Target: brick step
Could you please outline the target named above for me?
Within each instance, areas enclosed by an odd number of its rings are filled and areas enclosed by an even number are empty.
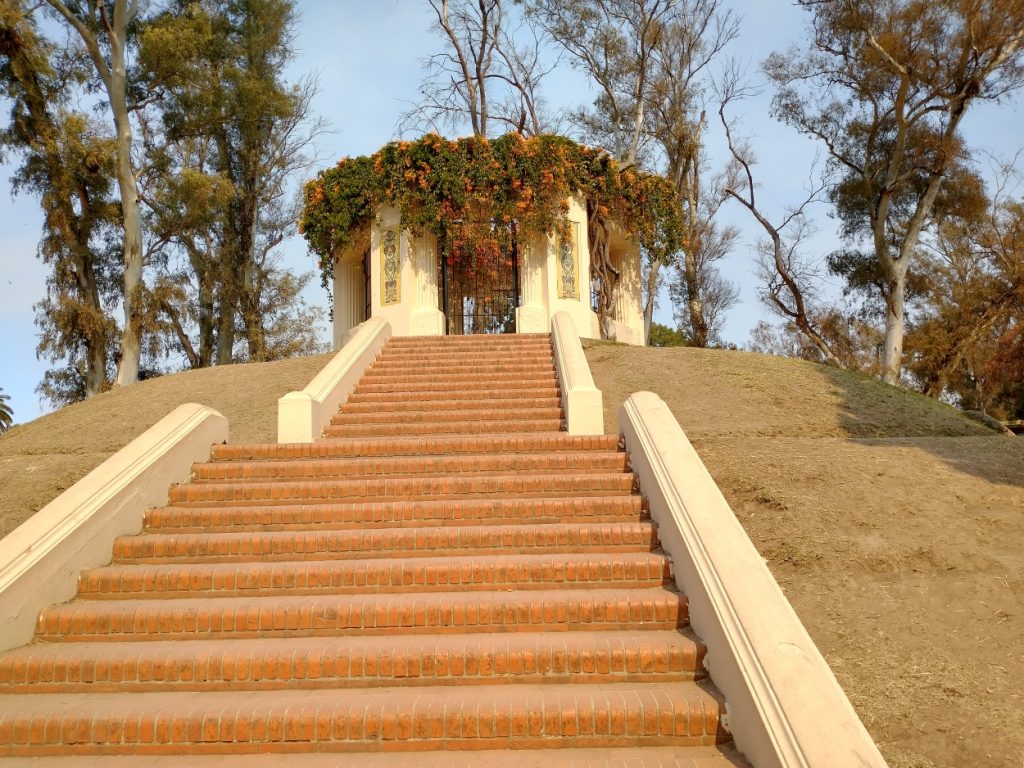
[[[413,435],[453,435],[476,434],[499,434],[511,432],[548,432],[561,430],[565,423],[561,419],[550,418],[537,420],[488,420],[438,421],[409,424],[346,424],[342,425],[330,424],[322,431],[325,438],[350,438]]]
[[[517,402],[523,400],[550,400],[561,401],[560,392],[557,385],[553,383],[548,386],[530,388],[522,387],[482,389],[422,390],[353,392],[342,407],[355,404],[362,405],[382,405],[397,406],[401,404],[427,402],[438,405],[454,400],[458,402],[487,402],[500,401]]]
[[[544,374],[555,375],[554,361],[524,362],[513,360],[492,361],[473,359],[462,355],[460,362],[397,359],[384,361],[375,361],[367,371],[366,376],[394,376],[432,374],[459,375],[473,373],[486,374],[524,374],[535,375]]]
[[[211,447],[211,459],[215,461],[230,460],[262,460],[302,458],[306,459],[319,458],[490,453],[514,453],[560,451],[613,451],[618,449],[619,437],[614,435],[575,436],[562,432],[552,431],[545,433],[506,433],[489,435],[395,437],[325,440],[308,443],[276,444],[218,444]]]
[[[404,689],[267,691],[258,696],[241,696],[228,692],[161,692],[129,696],[113,693],[81,693],[58,695],[0,695],[0,754],[16,757],[64,752],[80,755],[155,753],[204,754],[245,750],[376,751],[543,748],[649,746],[712,746],[729,738],[719,719],[725,708],[721,697],[695,682],[505,685],[497,698],[487,686],[435,686]]]
[[[44,609],[38,618],[36,640],[58,642],[91,640],[130,641],[212,638],[236,638],[453,633],[633,630],[646,629],[677,629],[688,624],[686,597],[664,587],[653,589],[572,589],[490,592],[429,592],[421,594],[384,594],[241,597],[76,601]]]
[[[463,497],[520,495],[530,496],[575,495],[611,495],[631,493],[635,476],[630,472],[527,473],[512,471],[462,476],[370,476],[351,479],[254,481],[246,482],[212,482],[175,485],[169,491],[170,504],[181,504],[218,502],[227,504],[265,501],[280,504],[307,500],[354,501],[403,499],[408,500],[425,499],[438,496]]]
[[[440,368],[451,366],[462,369],[478,361],[485,366],[539,366],[543,368],[554,368],[555,356],[550,346],[531,349],[486,349],[481,347],[476,349],[444,351],[439,349],[409,350],[384,349],[374,360],[374,366],[390,367],[394,366],[403,367],[415,365],[425,369]]]
[[[516,346],[521,347],[544,346],[551,347],[552,339],[550,333],[539,333],[537,334],[506,334],[496,335],[468,334],[441,336],[391,336],[384,348],[406,347],[416,349],[440,347],[445,348],[456,348],[464,346]]]
[[[516,397],[526,392],[531,396],[549,396],[551,392],[560,393],[557,378],[541,379],[510,386],[511,376],[503,379],[487,380],[479,382],[466,381],[418,382],[398,382],[368,383],[364,380],[357,385],[349,399],[366,394],[375,395],[383,394],[392,395],[397,400],[412,397],[421,396],[425,399],[449,398],[462,399],[481,397],[481,393],[504,392],[503,396]]]
[[[594,471],[611,472],[628,470],[626,453],[593,451],[503,454],[468,454],[357,458],[307,459],[205,462],[193,465],[192,483],[272,479],[360,477],[383,475],[445,474],[554,471],[580,473]]]
[[[613,553],[518,555],[497,556],[489,555],[310,561],[120,565],[95,568],[81,572],[77,594],[84,599],[124,599],[155,596],[163,597],[324,594],[347,594],[387,592],[516,589],[550,589],[562,585],[578,588],[646,588],[671,585],[671,564],[666,555],[647,552],[617,552]]]
[[[535,524],[585,522],[634,522],[648,519],[644,498],[638,496],[610,496],[516,499],[491,499],[410,501],[235,507],[168,507],[146,510],[144,527],[149,533],[189,532],[260,531],[310,529],[319,530],[367,529],[402,525],[409,528],[445,525],[491,525],[505,523]]]
[[[288,560],[297,557],[363,559],[386,556],[405,557],[477,554],[481,552],[517,554],[560,552],[565,550],[606,552],[610,548],[636,552],[653,551],[658,545],[656,530],[650,521],[610,523],[573,523],[482,525],[435,527],[359,529],[316,531],[290,531],[170,534],[147,534],[118,537],[113,544],[114,562],[156,562],[172,560],[179,562],[222,562],[260,560]]]
[[[749,763],[726,743],[713,747],[625,747],[594,749],[498,749],[488,750],[373,752],[350,753],[344,757],[327,752],[308,752],[299,748],[290,751],[287,747],[264,754],[244,754],[188,755],[188,768],[350,768],[358,758],[358,768],[721,768],[750,768]],[[103,764],[106,768],[181,768],[181,757],[170,755],[134,756],[105,756]],[[34,757],[24,766],[34,768],[81,768],[82,762],[74,757]]]
[[[503,351],[475,351],[468,353],[459,350],[447,351],[391,350],[385,348],[375,359],[376,364],[405,362],[430,363],[437,362],[443,364],[451,363],[462,366],[469,359],[486,363],[535,363],[554,364],[554,351],[549,347],[534,350],[520,351],[515,350]]]
[[[429,401],[410,397],[401,400],[385,399],[370,401],[347,402],[340,407],[340,414],[402,413],[429,410],[436,412],[461,411],[497,411],[523,409],[556,409],[561,413],[561,398],[555,394],[544,397],[521,398],[481,397],[469,399],[452,399],[448,397],[437,397]]]
[[[516,371],[480,371],[467,364],[467,371],[453,372],[445,370],[432,371],[421,367],[414,367],[406,371],[396,371],[386,370],[378,372],[371,368],[366,371],[360,380],[360,384],[375,383],[413,383],[427,386],[432,383],[447,384],[494,382],[497,387],[510,384],[510,372],[515,374],[514,383],[525,382],[530,386],[549,384],[557,379],[553,368],[547,369]]]
[[[537,421],[546,419],[559,420],[565,416],[559,403],[552,407],[463,409],[459,410],[437,409],[420,410],[394,411],[379,409],[374,412],[342,412],[333,416],[330,422],[331,426],[359,425],[408,425],[426,423],[481,421]]]
[[[644,682],[703,679],[705,648],[688,629],[627,632],[611,630],[602,632],[444,634],[425,643],[420,635],[281,638],[262,638],[246,640],[163,640],[126,644],[103,642],[34,644],[0,655],[0,693],[89,692],[153,692],[163,690],[269,690],[285,688],[374,687],[393,685],[482,685],[592,683],[627,681]]]

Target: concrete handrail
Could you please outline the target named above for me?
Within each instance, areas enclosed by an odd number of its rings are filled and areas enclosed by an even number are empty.
[[[568,432],[574,435],[595,435],[604,434],[603,396],[600,390],[596,388],[572,318],[568,313],[561,311],[555,313],[552,319],[552,341],[557,374],[560,382]]]
[[[633,469],[639,477],[641,492],[647,497],[662,545],[671,557],[677,586],[687,595],[691,625],[709,648],[706,663],[713,681],[726,697],[728,726],[738,747],[756,768],[884,768],[884,760],[828,666],[666,404],[655,393],[638,392],[629,397],[620,409],[620,422]]]
[[[113,455],[0,541],[0,620],[4,625],[0,638],[0,651],[31,643],[38,614],[45,607],[72,599],[76,595],[79,573],[84,569],[109,564],[115,538],[140,532],[146,508],[166,504],[169,485],[187,480],[195,462],[208,460],[211,445],[228,439],[228,420],[212,408],[196,404],[181,405]]]
[[[310,442],[317,439],[352,391],[391,335],[391,325],[381,318],[371,318],[355,327],[339,351],[303,390],[288,393],[278,400],[278,443]]]

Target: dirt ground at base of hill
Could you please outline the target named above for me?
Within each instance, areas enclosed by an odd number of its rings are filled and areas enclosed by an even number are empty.
[[[269,363],[221,366],[151,379],[123,389],[115,389],[17,426],[0,437],[0,537],[4,536],[109,457],[179,405],[193,401],[214,408],[229,418],[230,442],[276,442],[277,399],[289,391],[303,388],[332,356],[326,354]]]
[[[999,436],[947,407],[861,377],[790,360],[715,350],[644,350],[595,343],[587,350],[597,386],[604,391],[608,431],[617,431],[618,405],[631,392],[645,388],[665,398],[823,654],[892,768],[952,768],[1024,765],[1024,472],[1024,439]]]

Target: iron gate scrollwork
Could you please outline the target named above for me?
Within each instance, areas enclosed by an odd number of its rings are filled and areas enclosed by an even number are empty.
[[[448,335],[515,333],[516,329],[516,309],[520,304],[519,281],[519,257],[517,244],[514,237],[509,251],[500,255],[493,264],[471,265],[453,260],[446,245],[442,246],[440,262],[440,281],[441,301],[446,318]]]

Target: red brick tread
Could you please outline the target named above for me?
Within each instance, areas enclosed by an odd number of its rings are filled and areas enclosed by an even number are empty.
[[[202,595],[211,596],[387,592],[513,589],[550,589],[556,586],[638,588],[671,584],[670,560],[664,554],[616,552],[612,553],[516,555],[499,558],[487,555],[316,561],[307,559],[289,561],[267,562],[118,565],[84,570],[79,581],[79,597],[103,599],[157,596],[168,597]]]
[[[444,350],[417,352],[384,350],[376,359],[373,365],[380,368],[387,367],[401,367],[424,366],[434,367],[457,366],[462,367],[471,362],[487,365],[498,364],[554,365],[553,349],[539,347],[531,350],[490,351],[480,350],[468,356],[465,352]]]
[[[441,685],[641,681],[677,681],[703,678],[704,647],[691,633],[666,630],[641,633],[616,631],[596,632],[447,634],[434,637],[428,644],[418,635],[336,637],[264,638],[224,642],[220,640],[163,640],[126,644],[103,642],[36,644],[0,655],[0,692],[94,691],[101,692],[163,690],[255,689],[333,687],[374,687],[400,684]]]
[[[406,345],[418,349],[428,348],[438,346],[457,346],[473,344],[488,347],[496,347],[504,344],[522,346],[532,343],[542,343],[550,346],[550,333],[515,333],[489,335],[485,334],[469,335],[421,336],[393,336],[389,339],[388,346],[397,346]]]
[[[554,361],[550,358],[537,361],[526,359],[506,358],[489,360],[475,357],[471,360],[462,359],[458,361],[440,359],[402,360],[379,360],[372,364],[367,371],[366,376],[397,375],[416,375],[432,373],[450,374],[519,374],[523,373],[530,374],[541,373],[554,376],[556,372]]]
[[[443,499],[412,501],[366,502],[241,506],[210,506],[168,507],[146,510],[145,529],[151,532],[202,532],[207,533],[246,530],[259,531],[306,529],[314,527],[319,530],[403,526],[408,527],[516,523],[530,524],[549,523],[636,521],[648,519],[644,498],[637,496],[605,496],[601,497],[578,497],[503,499]]]
[[[452,400],[463,402],[469,399],[488,405],[496,401],[517,401],[527,399],[560,399],[560,391],[557,384],[553,382],[547,385],[531,387],[519,387],[436,390],[432,391],[415,389],[403,391],[362,391],[356,390],[347,399],[346,404],[373,405],[380,407],[382,403],[394,408],[411,403],[446,403]]]
[[[312,558],[361,558],[409,556],[437,557],[451,555],[559,552],[572,548],[578,551],[650,551],[658,545],[655,526],[649,521],[607,523],[559,523],[528,525],[486,525],[404,528],[349,529],[322,531],[273,531],[256,534],[247,532],[152,534],[118,537],[113,546],[113,560],[123,562],[171,560],[183,561],[212,559],[221,561],[290,559],[296,556]]]
[[[284,753],[264,754],[190,756],[187,765],[191,768],[350,768],[357,764],[359,768],[750,768],[749,764],[727,745],[714,747],[634,747],[591,749],[493,750],[480,751],[472,750],[417,752],[369,752],[360,754],[355,764],[351,755],[332,753],[307,753],[291,756]],[[109,768],[181,768],[180,756],[150,755],[144,757],[106,756],[102,764]],[[80,765],[73,757],[37,757],[19,761],[15,759],[4,762],[12,768],[69,768]]]
[[[727,738],[719,725],[721,698],[698,683],[621,684],[507,685],[498,696],[482,686],[422,687],[410,692],[402,689],[266,691],[255,697],[240,697],[227,692],[165,692],[128,696],[102,693],[0,696],[0,754],[27,755],[74,749],[75,754],[131,754],[141,747],[158,754],[188,746],[192,755],[233,749],[238,742],[263,749],[355,751],[417,749],[587,747],[688,745],[711,746]]]
[[[558,552],[572,547],[580,551],[649,551],[657,546],[657,533],[652,522],[644,520],[631,522],[513,524],[493,525],[455,525],[409,528],[388,528],[321,530],[273,530],[254,535],[249,532],[226,532],[222,534],[149,534],[121,537],[114,541],[114,561],[139,561],[169,559],[183,560],[213,558],[221,560],[288,559],[296,555],[313,558],[322,557],[437,556],[478,553],[491,554]]]
[[[561,402],[556,392],[542,397],[502,397],[498,392],[496,397],[485,396],[463,399],[457,399],[447,396],[427,400],[422,398],[411,398],[405,401],[395,401],[392,394],[386,401],[356,401],[350,400],[340,407],[340,414],[373,413],[405,413],[425,410],[444,411],[500,410],[513,409],[561,408]]]
[[[314,458],[449,454],[462,453],[517,453],[543,451],[598,451],[617,450],[619,436],[611,435],[587,436],[570,436],[564,432],[550,431],[539,433],[506,433],[486,435],[463,435],[365,438],[341,440],[322,440],[310,443],[274,444],[225,444],[212,446],[211,457],[214,461],[244,459]]]
[[[505,422],[536,421],[547,419],[558,421],[565,417],[560,405],[551,406],[487,410],[475,409],[452,410],[448,409],[434,409],[402,411],[379,410],[375,412],[341,412],[332,417],[329,423],[333,426],[356,425],[396,425],[409,427],[415,424],[444,422],[501,421]]]
[[[504,392],[505,397],[514,397],[516,392],[526,396],[559,394],[557,379],[550,377],[521,381],[516,380],[514,386],[510,386],[511,377],[488,379],[480,381],[471,381],[461,378],[444,381],[422,382],[399,382],[395,381],[372,383],[361,382],[356,387],[350,397],[353,402],[365,395],[387,394],[399,399],[411,398],[428,400],[443,397],[453,397],[461,399],[486,394],[491,397],[496,392]]]
[[[326,427],[323,433],[326,438],[351,438],[408,435],[426,435],[449,434],[453,435],[472,434],[491,434],[509,431],[528,432],[548,432],[560,429],[563,423],[561,419],[552,418],[529,420],[511,420],[499,419],[493,420],[441,421],[411,424],[362,424],[330,425]]]
[[[98,639],[137,640],[213,637],[223,638],[355,634],[632,629],[672,629],[687,625],[686,597],[667,589],[563,589],[537,590],[522,594],[514,592],[427,592],[420,594],[346,595],[198,598],[98,601],[78,601],[42,610],[37,625],[37,637],[46,641]]]
[[[600,471],[572,473],[530,473],[511,471],[463,475],[434,476],[398,475],[383,477],[375,476],[347,479],[290,480],[237,482],[212,482],[172,486],[169,493],[169,503],[180,504],[215,501],[224,503],[261,501],[283,503],[313,499],[352,500],[424,499],[439,496],[462,497],[514,495],[529,496],[548,496],[562,493],[576,495],[610,495],[631,493],[634,481],[633,473]]]
[[[576,472],[599,471],[627,471],[627,458],[624,453],[607,451],[601,452],[562,452],[543,453],[478,454],[390,457],[307,459],[218,462],[209,462],[193,465],[192,479],[194,483],[215,480],[244,480],[278,478],[352,477],[378,475],[440,474],[449,475],[455,473],[566,471]]]

